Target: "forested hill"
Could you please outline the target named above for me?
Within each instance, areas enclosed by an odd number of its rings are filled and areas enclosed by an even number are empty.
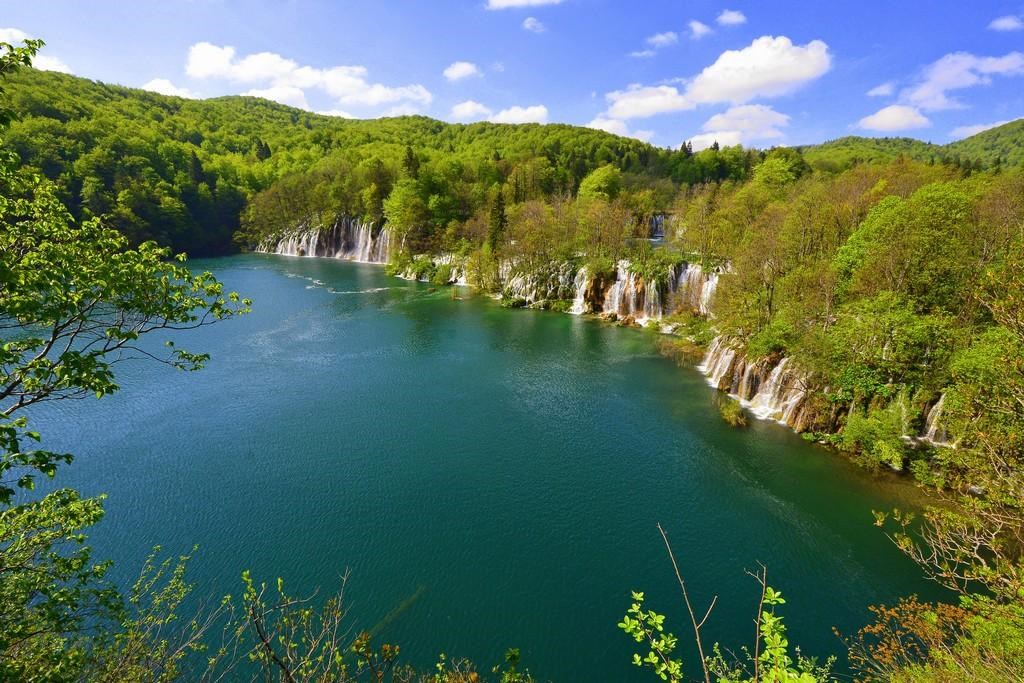
[[[101,216],[136,242],[149,238],[196,255],[227,252],[247,198],[283,176],[308,172],[327,156],[345,159],[357,175],[375,177],[379,184],[388,183],[403,161],[408,145],[422,161],[443,157],[449,165],[472,168],[473,174],[494,181],[508,172],[507,165],[531,157],[545,160],[544,179],[555,190],[575,191],[582,177],[607,162],[647,183],[671,175],[674,153],[634,140],[583,127],[562,125],[450,124],[418,116],[356,121],[319,115],[252,97],[227,97],[205,100],[187,100],[51,72],[24,69],[9,78],[9,100],[20,118],[5,135],[4,144],[61,186],[64,200],[77,217]],[[378,195],[390,188],[377,186]]]
[[[949,151],[962,157],[977,159],[988,167],[997,163],[1010,166],[1024,166],[1024,117],[982,132],[946,146]]]
[[[384,202],[405,177],[416,176],[414,211],[406,218],[431,223],[426,232],[437,235],[454,223],[465,223],[492,204],[500,187],[510,203],[575,194],[585,176],[604,165],[618,169],[635,217],[669,208],[679,184],[745,180],[765,153],[738,147],[669,150],[589,128],[557,124],[450,124],[420,116],[357,120],[319,115],[256,98],[235,96],[193,101],[56,73],[25,69],[11,76],[7,95],[19,116],[2,143],[59,185],[63,199],[78,219],[97,215],[138,243],[149,238],[196,256],[232,252],[245,207],[255,194],[274,188],[265,205],[291,206],[281,217],[328,208],[381,222]],[[886,162],[901,156],[959,167],[966,172],[996,165],[1024,165],[1024,121],[1017,121],[943,147],[907,138],[846,138],[800,149],[812,168],[834,173],[861,162]]]
[[[902,156],[930,163],[943,163],[961,167],[967,170],[976,170],[998,166],[1024,166],[1024,119],[1019,119],[945,145],[938,145],[908,137],[876,138],[849,136],[819,144],[799,147],[808,162],[818,170],[831,171],[843,169],[856,163],[875,162],[888,162]]]

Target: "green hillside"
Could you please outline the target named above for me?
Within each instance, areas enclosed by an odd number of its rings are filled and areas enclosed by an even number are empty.
[[[821,170],[838,170],[861,162],[888,162],[902,156],[930,163],[947,163],[969,169],[988,168],[998,164],[1005,166],[1024,166],[1024,119],[1019,119],[943,146],[906,137],[878,138],[849,136],[814,145],[803,146],[799,148],[811,165]]]
[[[1002,165],[1019,166],[1024,165],[1024,117],[982,132],[968,138],[947,145],[946,149],[952,153],[982,161],[987,167],[998,162]]]
[[[836,170],[860,163],[870,162],[883,163],[891,161],[901,156],[927,161],[931,157],[938,157],[941,146],[906,137],[878,138],[848,136],[819,144],[799,147],[805,158],[812,166],[821,170]]]
[[[20,118],[5,136],[4,146],[16,151],[25,163],[57,181],[75,217],[101,216],[136,243],[149,238],[195,254],[228,252],[245,200],[281,177],[308,171],[327,156],[343,157],[355,166],[371,166],[378,160],[393,178],[409,145],[425,160],[443,156],[448,163],[472,166],[479,175],[501,175],[501,165],[540,155],[552,167],[556,187],[572,192],[586,174],[606,162],[639,177],[657,178],[669,175],[671,153],[636,140],[586,128],[563,125],[450,124],[419,116],[354,121],[315,114],[256,98],[235,96],[203,100],[187,100],[56,73],[25,69],[11,76],[7,95]]]
[[[20,118],[5,135],[4,146],[17,152],[24,163],[56,181],[65,202],[77,219],[100,216],[136,244],[148,239],[194,255],[230,253],[246,205],[254,195],[275,186],[285,188],[287,196],[308,206],[330,206],[381,221],[384,201],[401,178],[422,169],[419,193],[426,207],[419,215],[441,231],[452,222],[466,222],[491,202],[497,187],[504,187],[512,202],[574,194],[585,176],[605,164],[619,169],[636,219],[668,208],[679,184],[746,179],[765,153],[731,146],[693,153],[686,147],[675,151],[588,128],[558,124],[451,124],[421,116],[360,120],[323,116],[257,98],[237,96],[192,101],[52,72],[24,69],[9,78],[8,99]],[[909,138],[847,137],[798,149],[813,168],[832,173],[860,163],[883,163],[901,157],[954,166],[967,172],[995,165],[1024,165],[1024,119],[943,147]]]

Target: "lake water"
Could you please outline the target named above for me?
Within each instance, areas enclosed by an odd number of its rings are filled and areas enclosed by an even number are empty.
[[[154,544],[175,555],[200,544],[190,572],[200,595],[238,594],[242,569],[269,583],[280,575],[294,592],[336,589],[340,575],[351,569],[347,595],[351,625],[402,646],[404,661],[428,668],[440,653],[471,658],[488,670],[508,647],[520,647],[523,664],[545,681],[653,681],[629,663],[633,642],[616,628],[634,589],[647,591],[649,607],[667,613],[691,668],[695,663],[674,575],[655,525],[666,527],[695,602],[719,598],[705,635],[737,649],[751,638],[759,588],[743,571],[765,563],[771,584],[784,592],[791,639],[810,655],[842,652],[831,627],[850,633],[867,620],[867,606],[905,594],[934,592],[872,522],[871,510],[907,503],[915,494],[905,482],[875,478],[776,424],[756,421],[744,431],[723,424],[703,377],[656,354],[654,333],[556,313],[503,309],[489,299],[389,278],[380,267],[327,260],[252,255],[196,263],[254,301],[253,314],[177,337],[179,345],[213,354],[206,370],[187,374],[142,361],[119,368],[123,391],[108,399],[57,403],[31,416],[47,447],[75,452],[77,461],[60,473],[59,483],[109,495],[106,518],[90,534],[97,556],[116,560],[115,579],[128,583]]]

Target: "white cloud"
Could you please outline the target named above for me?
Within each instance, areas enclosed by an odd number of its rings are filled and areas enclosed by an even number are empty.
[[[360,87],[353,91],[340,95],[337,100],[342,104],[372,106],[406,100],[428,105],[432,100],[432,94],[422,85],[415,85],[396,87],[390,87],[379,84],[373,84],[365,87]]]
[[[263,98],[277,102],[286,105],[309,110],[309,106],[303,90],[297,87],[284,85],[279,85],[261,89],[251,89],[243,93],[243,95]]]
[[[803,46],[795,45],[786,37],[765,36],[754,40],[747,48],[723,52],[716,61],[691,80],[673,78],[673,82],[686,83],[686,89],[682,92],[672,85],[647,86],[632,84],[625,89],[606,93],[606,100],[611,104],[604,116],[614,119],[625,120],[693,109],[696,105],[724,102],[743,104],[753,99],[779,96],[791,93],[827,72],[831,66],[831,57],[824,42],[816,40]]]
[[[525,107],[517,106],[513,106],[502,110],[490,118],[490,121],[494,123],[547,123],[548,111],[544,105],[534,105]]]
[[[39,54],[33,60],[33,66],[39,70],[52,71],[70,74],[73,73],[70,67],[62,60],[56,57]]]
[[[191,77],[200,79],[217,77],[228,78],[234,78],[232,71],[232,64],[235,54],[235,49],[229,46],[221,47],[204,41],[190,46],[186,66],[186,73]]]
[[[665,47],[674,44],[678,42],[678,36],[675,32],[670,31],[666,32],[658,33],[647,38],[646,43],[656,48]]]
[[[788,94],[826,73],[831,68],[831,58],[826,43],[816,39],[803,46],[794,45],[788,37],[763,36],[754,40],[749,47],[723,52],[714,63],[703,70],[691,83],[686,92],[687,97],[697,103],[731,102],[741,104],[757,97],[772,97]]]
[[[368,69],[359,65],[348,65],[320,68],[299,65],[295,61],[270,52],[257,53],[239,58],[234,47],[201,42],[190,47],[186,64],[186,74],[197,79],[221,79],[234,82],[261,86],[252,89],[245,94],[265,97],[290,105],[307,108],[305,89],[318,88],[337,100],[338,104],[345,106],[375,107],[383,105],[414,104],[429,105],[433,95],[422,85],[389,86],[368,81]]]
[[[483,75],[480,69],[473,63],[465,61],[457,61],[448,66],[443,72],[444,77],[449,81],[453,82],[470,77]]]
[[[406,103],[390,107],[381,114],[382,117],[394,117],[418,115],[422,113],[417,106]]]
[[[782,138],[784,134],[778,129],[788,125],[790,117],[777,111],[766,105],[757,104],[734,106],[723,112],[712,116],[703,126],[704,131],[713,133],[730,132],[736,132],[740,134],[744,141]]]
[[[39,70],[59,72],[69,74],[73,73],[69,65],[58,57],[42,54],[37,54],[32,61],[32,66]],[[0,28],[0,42],[4,42],[15,45],[19,44],[33,36],[17,28]]]
[[[735,105],[724,112],[714,115],[706,121],[702,128],[705,132],[691,137],[689,141],[695,150],[704,149],[716,141],[723,146],[746,144],[754,140],[773,140],[781,138],[785,135],[780,129],[788,125],[790,117],[775,110],[767,105]]]
[[[318,111],[314,113],[316,113],[325,116],[329,116],[348,119],[355,118],[352,114],[344,110],[336,109],[332,109],[330,110]]]
[[[522,28],[525,30],[536,33],[543,33],[546,29],[545,25],[540,21],[534,17],[530,16],[525,19],[522,23]]]
[[[631,131],[626,123],[620,120],[600,117],[597,117],[585,125],[587,127],[603,131],[625,137],[630,137],[647,142],[653,137],[654,132],[647,130],[639,130]]]
[[[630,52],[629,56],[635,58],[650,58],[655,55],[655,51],[648,49],[645,50]]]
[[[260,52],[245,57],[232,66],[235,72],[235,79],[245,82],[260,82],[270,80],[280,80],[288,77],[298,69],[298,65],[292,60],[284,58],[275,53],[267,52]],[[311,73],[312,69],[307,68],[304,73]]]
[[[488,0],[486,7],[489,10],[497,10],[513,8],[518,8],[560,4],[564,0]]]
[[[894,82],[890,81],[879,85],[867,91],[866,95],[870,97],[878,97],[891,96],[895,91],[895,86]]]
[[[744,14],[740,11],[725,9],[720,13],[716,19],[716,22],[720,25],[726,26],[737,25],[745,23],[747,20]]]
[[[928,127],[931,123],[919,110],[913,107],[904,105],[890,105],[869,116],[860,119],[857,125],[862,129],[885,132],[893,132]]]
[[[709,148],[716,142],[722,147],[742,144],[742,135],[737,131],[722,131],[718,132],[697,134],[687,140],[691,145],[694,151],[698,151]]]
[[[690,30],[690,35],[694,40],[698,40],[707,35],[713,32],[711,28],[702,22],[695,20],[691,20],[688,25]]]
[[[175,86],[170,80],[162,78],[155,78],[142,85],[142,89],[165,95],[174,96],[185,98],[195,98],[199,96],[186,88]]]
[[[990,129],[1010,123],[1012,120],[1004,120],[991,123],[961,126],[954,129],[950,132],[950,137],[956,139],[969,137]]]
[[[964,108],[964,104],[956,99],[948,96],[949,91],[990,84],[994,75],[1015,76],[1024,75],[1024,54],[1017,52],[1011,52],[1001,57],[981,57],[965,52],[949,53],[925,68],[921,81],[916,85],[901,92],[901,99],[910,104],[928,111]]]
[[[997,18],[988,25],[989,30],[1002,31],[1015,31],[1024,30],[1024,21],[1018,16],[1012,15],[1008,15]]]
[[[16,28],[0,28],[0,42],[5,42],[11,44],[18,44],[31,37],[30,35]]]
[[[485,119],[491,116],[493,112],[490,108],[478,102],[471,100],[467,100],[451,107],[451,118],[460,121],[468,121]]]
[[[695,105],[680,93],[676,87],[666,85],[658,86],[648,86],[632,85],[623,91],[614,91],[606,94],[606,99],[611,103],[607,112],[607,117],[622,120],[636,118],[644,118],[659,114],[693,109]]]
[[[586,127],[605,131],[616,135],[627,136],[629,131],[626,123],[620,120],[598,117],[586,124]]]

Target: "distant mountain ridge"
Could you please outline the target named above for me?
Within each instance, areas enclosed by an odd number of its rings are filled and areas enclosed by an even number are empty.
[[[4,134],[2,145],[57,184],[61,198],[77,219],[98,216],[137,243],[148,239],[197,256],[232,252],[242,213],[256,195],[284,180],[294,186],[288,197],[297,197],[329,174],[348,181],[343,197],[320,198],[322,205],[336,206],[353,215],[382,219],[382,202],[402,178],[416,176],[420,165],[428,165],[431,177],[424,185],[423,203],[433,201],[439,222],[466,222],[486,201],[493,187],[506,184],[509,201],[515,204],[536,196],[574,195],[585,176],[605,165],[620,169],[627,187],[646,190],[637,211],[666,211],[680,185],[745,181],[765,156],[765,150],[715,146],[695,153],[687,146],[671,149],[587,127],[562,124],[449,123],[419,115],[373,119],[346,119],[318,114],[247,95],[190,100],[59,73],[25,69],[8,76],[6,94],[18,118]],[[1024,166],[1024,120],[1018,120],[948,145],[936,145],[909,138],[845,138],[798,148],[811,166],[825,173],[839,172],[859,162],[886,162],[902,157],[951,166],[968,173],[996,166]]]
[[[1024,117],[945,145],[940,145],[908,137],[887,137],[879,138],[855,136],[848,136],[816,144],[797,147],[813,167],[834,164],[844,166],[856,162],[885,162],[903,156],[926,162],[970,163],[986,168],[999,164],[1005,166],[1024,166]]]

